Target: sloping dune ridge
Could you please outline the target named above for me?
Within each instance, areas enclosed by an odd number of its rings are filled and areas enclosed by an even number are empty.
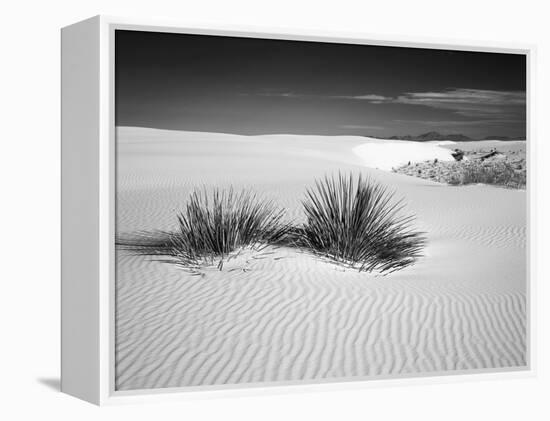
[[[370,175],[396,191],[407,202],[407,209],[417,215],[416,225],[429,239],[424,255],[415,265],[386,276],[358,273],[313,256],[285,248],[267,248],[260,252],[247,252],[222,271],[211,269],[196,277],[175,266],[117,249],[116,288],[116,386],[118,390],[360,378],[385,375],[426,374],[443,371],[514,368],[526,366],[526,192],[481,185],[454,187],[367,167],[396,158],[396,141],[386,148],[381,140],[350,136],[337,137],[282,135],[243,136],[123,127],[117,129],[117,235],[126,235],[142,230],[175,228],[177,210],[182,209],[192,188],[206,186],[249,187],[286,208],[289,220],[301,221],[300,201],[306,188],[318,177],[343,171]],[[448,155],[449,150],[434,144],[416,151],[413,142],[402,142],[399,158],[427,160]],[[376,150],[376,158],[365,154]]]

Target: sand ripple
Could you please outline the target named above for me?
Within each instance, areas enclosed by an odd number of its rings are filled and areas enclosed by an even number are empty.
[[[146,258],[120,253],[117,295],[117,388],[121,390],[147,388],[304,380],[426,372],[525,365],[525,295],[519,292],[505,291],[490,294],[461,288],[435,288],[429,283],[403,281],[346,271],[312,256],[280,248],[274,258],[254,262],[250,272],[209,272],[203,277],[191,276],[172,265],[150,261]]]
[[[526,366],[526,192],[483,186],[453,187],[366,167],[382,156],[388,163],[388,151],[397,158],[411,160],[419,153],[450,153],[444,146],[408,144],[407,148],[381,150],[385,141],[351,136],[241,136],[131,128],[119,128],[117,179],[117,233],[126,235],[138,230],[173,229],[177,212],[183,209],[190,190],[202,186],[250,187],[285,208],[289,219],[298,222],[303,217],[300,202],[315,178],[342,170],[373,176],[403,197],[409,211],[417,216],[416,226],[427,234],[428,242],[424,257],[413,266],[382,278],[346,270],[312,256],[281,248],[268,258],[250,258],[247,271],[208,271],[202,276],[193,276],[175,266],[119,251],[116,278],[116,386],[122,390],[165,387],[346,378],[382,375]],[[374,145],[365,153],[357,155],[353,149],[366,143]],[[475,147],[474,141],[463,147]]]

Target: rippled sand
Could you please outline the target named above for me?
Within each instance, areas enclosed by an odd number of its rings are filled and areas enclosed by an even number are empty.
[[[175,226],[175,212],[182,208],[190,191],[197,186],[227,185],[251,187],[288,209],[288,219],[301,220],[300,203],[304,190],[316,177],[341,170],[371,175],[396,190],[418,217],[417,227],[426,232],[429,242],[424,256],[416,265],[387,276],[357,273],[311,255],[282,247],[246,253],[223,271],[206,270],[202,276],[194,276],[176,267],[121,250],[117,251],[116,386],[119,390],[152,388],[348,378],[383,375],[526,366],[526,192],[483,186],[454,187],[366,167],[365,157],[353,153],[354,148],[369,143],[369,138],[278,135],[262,136],[240,136],[119,127],[117,229],[120,235],[148,229],[169,229]]]

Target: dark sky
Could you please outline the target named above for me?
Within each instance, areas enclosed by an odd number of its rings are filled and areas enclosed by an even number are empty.
[[[116,125],[245,134],[281,133],[337,135],[344,134],[386,136],[437,131],[443,133],[462,133],[476,138],[492,135],[525,136],[525,117],[526,61],[523,55],[487,53],[274,40],[116,30]]]

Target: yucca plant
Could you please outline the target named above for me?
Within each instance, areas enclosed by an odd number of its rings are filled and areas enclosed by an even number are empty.
[[[411,264],[420,256],[425,243],[423,235],[412,227],[414,216],[403,214],[404,206],[402,200],[394,201],[394,194],[371,178],[355,177],[352,173],[347,176],[339,175],[316,180],[315,187],[307,190],[303,206],[306,218],[306,222],[295,230],[298,244],[319,254],[327,257],[339,263],[367,272],[375,270],[387,273],[401,269]]]
[[[215,188],[210,191],[206,189],[196,190],[192,192],[184,211],[177,215],[178,228],[175,232],[158,231],[151,233],[140,233],[132,239],[119,240],[118,244],[143,254],[160,255],[169,256],[169,260],[185,267],[191,268],[218,262],[218,267],[222,270],[224,259],[237,250],[247,246],[260,248],[268,244],[276,243],[282,239],[289,228],[283,221],[283,211],[276,208],[271,201],[264,200],[248,190],[235,191],[232,187],[226,190]]]

